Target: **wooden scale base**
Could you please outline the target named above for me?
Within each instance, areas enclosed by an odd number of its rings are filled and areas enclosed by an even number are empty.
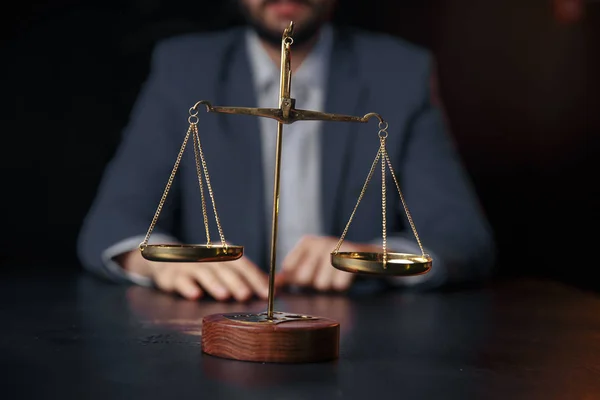
[[[202,348],[204,353],[218,357],[246,361],[280,363],[299,363],[329,361],[339,357],[339,338],[340,326],[338,322],[332,319],[274,312],[271,321],[267,317],[267,313],[255,314],[215,314],[204,317],[202,323]]]
[[[271,319],[265,312],[256,314],[233,313],[208,315],[202,319],[202,348],[204,353],[223,358],[247,361],[283,363],[299,363],[328,361],[339,357],[339,337],[340,327],[339,322],[326,318],[279,312],[273,312]],[[243,246],[195,245],[164,244],[160,245],[146,245],[141,248],[143,257],[152,261],[187,262],[200,262],[208,260],[222,262],[230,261],[240,258],[243,253]]]

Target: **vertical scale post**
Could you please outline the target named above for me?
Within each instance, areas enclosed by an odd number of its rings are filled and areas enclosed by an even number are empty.
[[[271,248],[267,318],[273,320],[274,296],[274,285],[276,269],[276,256],[277,234],[279,206],[280,178],[281,155],[283,135],[283,122],[278,121],[276,148],[273,197],[272,226]],[[279,107],[282,111],[284,119],[289,117],[289,112],[293,105],[290,97],[291,89],[291,53],[290,48],[293,41],[291,37],[293,30],[293,22],[290,22],[289,27],[284,30],[282,41],[281,54],[280,88]]]

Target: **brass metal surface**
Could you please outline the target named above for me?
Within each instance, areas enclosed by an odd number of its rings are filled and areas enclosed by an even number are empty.
[[[240,258],[243,253],[243,246],[229,246],[226,241],[217,211],[216,203],[204,154],[197,126],[198,121],[197,110],[190,109],[188,120],[190,124],[181,146],[174,165],[148,230],[143,240],[139,246],[142,256],[148,260],[164,262],[219,262],[230,261]],[[201,204],[207,243],[203,245],[157,244],[149,245],[149,239],[155,227],[182,159],[183,154],[191,136],[192,137],[196,170],[201,198]],[[212,206],[221,244],[214,246],[211,241],[205,195],[204,182],[208,193]]]
[[[225,314],[223,315],[225,318],[239,322],[254,324],[262,324],[266,323],[271,324],[276,324],[284,322],[292,321],[305,320],[310,320],[319,319],[316,317],[305,315],[288,313],[280,312],[273,312],[270,318],[268,312],[262,312],[264,313],[250,314]]]
[[[292,317],[274,311],[276,252],[279,205],[281,154],[283,135],[283,125],[301,121],[367,122],[374,118],[378,120],[380,146],[357,202],[337,245],[331,255],[331,263],[336,269],[359,274],[409,276],[427,273],[432,265],[432,260],[425,252],[401,190],[386,149],[386,143],[388,123],[377,113],[371,112],[361,116],[334,114],[295,108],[295,100],[291,96],[292,71],[291,66],[291,47],[293,40],[294,23],[290,22],[289,26],[283,32],[281,46],[279,108],[261,108],[213,106],[209,101],[201,100],[195,103],[189,110],[189,119],[190,127],[181,148],[157,210],[144,240],[140,245],[141,252],[146,259],[160,261],[192,262],[209,261],[230,261],[241,257],[243,253],[243,246],[227,246],[217,212],[215,198],[213,193],[197,126],[199,119],[198,115],[200,106],[205,106],[208,113],[216,113],[245,115],[269,118],[278,121],[273,190],[273,197],[268,304],[266,313],[256,314],[241,314],[233,318],[238,321],[257,323],[265,319],[271,322]],[[207,245],[149,245],[148,241],[162,208],[190,136],[194,144],[196,167],[202,203],[202,209],[207,241]],[[339,251],[368,184],[373,176],[378,164],[381,164],[382,188],[382,253],[344,252]],[[411,229],[423,254],[419,255],[389,252],[387,248],[387,230],[386,211],[387,205],[386,168],[390,172],[399,195]],[[213,245],[209,234],[207,202],[206,197],[210,198],[222,246]]]
[[[246,115],[262,117],[274,119],[283,124],[291,124],[298,121],[322,121],[345,122],[359,122],[366,123],[372,118],[376,118],[381,122],[385,121],[380,115],[374,112],[368,113],[361,117],[341,114],[337,114],[292,108],[295,100],[290,98],[285,98],[282,102],[282,108],[262,108],[240,107],[213,106],[209,101],[203,100],[197,102],[191,109],[197,110],[200,105],[206,105],[206,112],[229,114]]]
[[[270,260],[269,285],[268,292],[268,304],[267,313],[269,318],[273,318],[273,312],[275,288],[276,256],[277,257],[276,251],[277,243],[278,220],[280,193],[280,173],[283,135],[283,124],[278,122],[276,145],[276,150],[273,195],[272,222],[271,237]]]
[[[175,262],[217,262],[232,261],[240,258],[243,254],[243,246],[234,246],[230,245],[224,246],[220,245],[186,244],[155,244],[153,245],[147,245],[141,248],[141,253],[144,258],[152,261]]]
[[[431,267],[431,258],[425,252],[408,208],[392,165],[386,148],[387,130],[388,126],[387,122],[379,122],[379,135],[380,145],[352,212],[336,246],[332,253],[332,265],[337,268],[349,272],[376,275],[411,275],[427,273]],[[379,161],[381,161],[381,176],[382,244],[382,253],[340,253],[339,251],[365,192],[373,176]],[[421,256],[401,253],[389,253],[387,246],[387,198],[386,169],[389,169],[396,187],[407,218],[421,252]],[[387,267],[392,264],[391,268]]]
[[[280,190],[280,173],[283,135],[283,121],[278,121],[276,144],[276,151],[274,175],[271,237],[270,261],[267,318],[271,320],[274,318],[274,300],[275,288],[276,254],[277,236]],[[290,110],[294,103],[290,100],[291,84],[291,45],[294,40],[290,37],[293,33],[294,25],[291,21],[289,27],[285,29],[282,36],[281,53],[280,88],[280,95],[279,104],[283,117],[289,117]]]
[[[386,253],[386,261],[384,262],[384,253],[360,252],[338,252],[331,254],[331,262],[334,267],[340,270],[357,274],[376,275],[403,276],[409,276],[420,275],[428,272],[432,266],[432,259],[427,255],[418,255],[403,253],[396,253],[390,252]]]

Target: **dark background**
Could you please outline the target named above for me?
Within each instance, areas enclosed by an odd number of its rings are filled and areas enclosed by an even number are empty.
[[[555,0],[343,0],[335,20],[397,35],[428,48],[437,56],[441,93],[453,133],[494,228],[500,248],[500,275],[508,278],[518,275],[543,275],[600,290],[600,282],[593,278],[598,248],[598,159],[599,141],[600,1],[585,2],[581,18],[570,21],[557,14]],[[75,253],[75,241],[81,222],[89,207],[105,165],[113,153],[135,97],[146,76],[150,53],[157,40],[184,32],[212,30],[240,23],[240,17],[229,10],[226,1],[90,1],[74,0],[4,2],[1,14],[0,111],[2,184],[1,188],[0,263],[3,271],[44,268],[62,271],[80,268]]]

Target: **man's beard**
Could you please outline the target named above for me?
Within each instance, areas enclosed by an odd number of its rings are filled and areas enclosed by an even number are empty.
[[[282,38],[283,30],[279,31],[274,31],[264,26],[262,22],[251,15],[247,8],[238,1],[239,7],[246,22],[257,34],[263,40],[269,44],[275,46],[280,46]],[[316,10],[315,17],[307,21],[300,27],[295,23],[293,35],[294,45],[299,47],[311,41],[318,33],[323,23],[323,16],[321,10]],[[296,0],[313,8],[320,7],[309,2],[310,0]],[[265,0],[263,7],[276,2],[281,0]]]

